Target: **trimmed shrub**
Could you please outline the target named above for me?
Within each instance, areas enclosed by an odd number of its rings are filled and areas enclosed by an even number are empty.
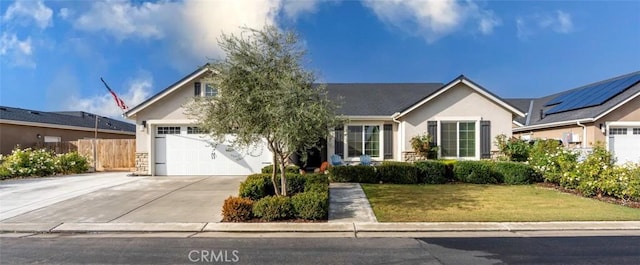
[[[240,184],[239,191],[239,196],[243,198],[248,198],[255,201],[267,196],[274,195],[274,190],[270,174],[254,174],[248,176],[245,181]]]
[[[304,188],[304,192],[327,192],[328,194],[329,188],[329,180],[327,175],[323,174],[309,174],[311,175],[306,175],[306,180]]]
[[[376,173],[376,168],[372,166],[356,165],[354,166],[338,166],[330,167],[329,170],[331,180],[335,182],[349,182],[372,183],[377,183],[378,181]]]
[[[380,165],[376,166],[379,178],[383,183],[406,184],[416,184],[417,180],[418,170],[416,166],[410,163],[406,162],[395,162],[385,161]]]
[[[530,184],[539,181],[539,179],[534,169],[529,165],[523,163],[513,162],[496,162],[493,168],[497,174],[501,175],[502,179],[505,184],[515,185],[522,184]]]
[[[480,184],[492,184],[499,183],[498,178],[497,180],[496,175],[492,169],[492,165],[490,162],[482,161],[458,161],[455,165],[453,169],[454,176],[456,180],[467,183]]]
[[[446,175],[447,173],[447,166],[441,161],[417,161],[413,163],[418,170],[417,179],[418,183],[429,184],[445,184],[448,180]]]
[[[282,196],[268,196],[259,200],[253,204],[253,214],[263,220],[268,221],[288,219],[294,216],[290,199],[290,197]]]
[[[328,215],[328,205],[329,207],[328,198],[328,193],[324,192],[303,192],[291,197],[291,203],[296,217],[309,220],[315,220],[326,219]]]
[[[249,220],[252,218],[253,201],[247,198],[235,197],[229,196],[224,202],[222,212],[223,217],[222,220],[224,222],[241,222]]]
[[[287,194],[288,196],[292,196],[298,193],[300,193],[304,192],[306,179],[305,176],[298,174],[293,174],[287,173],[286,172],[285,177],[287,184],[286,189],[287,187]],[[277,176],[277,187],[280,188],[280,181],[279,183],[280,178],[281,177]]]
[[[507,138],[505,134],[503,134],[496,136],[495,141],[500,153],[506,160],[510,161],[523,162],[528,160],[531,146],[528,142],[516,137]]]
[[[68,174],[72,173],[74,174],[87,172],[89,168],[88,161],[85,157],[81,156],[78,152],[75,151],[64,154],[57,155],[54,162],[59,172],[64,174]]]
[[[294,165],[290,165],[285,167],[285,173],[299,174],[300,173],[300,169],[298,166]],[[264,173],[268,174],[273,172],[273,165],[267,165],[261,169],[261,172]],[[280,173],[280,170],[278,166],[277,171],[277,173]]]

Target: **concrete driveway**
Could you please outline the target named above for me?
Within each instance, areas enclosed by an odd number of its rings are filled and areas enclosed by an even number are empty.
[[[239,184],[245,177],[228,177],[223,176],[209,177],[185,177],[127,177],[125,172],[111,173],[87,174],[63,177],[36,179],[13,180],[0,182],[0,222],[7,223],[168,223],[219,222],[221,218],[221,210],[224,199],[231,195],[237,195]]]

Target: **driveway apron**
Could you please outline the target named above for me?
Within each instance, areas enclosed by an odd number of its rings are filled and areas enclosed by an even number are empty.
[[[2,222],[34,223],[55,222],[66,223],[70,222],[79,223],[85,222],[94,223],[120,222],[133,223],[206,222],[219,222],[221,218],[221,210],[224,199],[231,195],[236,195],[240,183],[245,177],[203,176],[182,176],[178,177],[127,177],[132,181],[100,189],[17,215],[11,218],[4,218]]]

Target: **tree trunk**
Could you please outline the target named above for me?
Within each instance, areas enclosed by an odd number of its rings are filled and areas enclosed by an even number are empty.
[[[281,195],[286,196],[287,196],[286,181],[285,165],[286,161],[285,159],[281,157],[280,165],[281,173],[281,180],[280,178],[281,184]]]
[[[272,157],[272,168],[271,179],[275,193],[276,197],[280,195],[279,190],[276,184],[277,168],[278,168],[277,153],[274,146],[273,142],[269,140],[268,143],[271,150],[273,154]]]

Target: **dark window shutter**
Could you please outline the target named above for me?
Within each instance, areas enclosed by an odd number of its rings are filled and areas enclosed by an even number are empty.
[[[384,155],[384,159],[392,159],[393,157],[393,137],[392,124],[384,124],[383,128],[384,140],[384,151],[383,149]]]
[[[491,158],[491,126],[490,121],[486,121],[484,120],[480,122],[480,150],[481,158],[483,159],[487,159]]]
[[[334,153],[344,159],[344,128],[342,127],[337,127],[335,130],[335,136]]]
[[[198,97],[201,96],[201,83],[199,82],[195,82],[194,85],[194,96]]]
[[[436,146],[437,144],[437,135],[438,130],[437,125],[437,121],[428,121],[427,124],[427,132],[431,137],[431,141],[430,145],[432,146]]]

